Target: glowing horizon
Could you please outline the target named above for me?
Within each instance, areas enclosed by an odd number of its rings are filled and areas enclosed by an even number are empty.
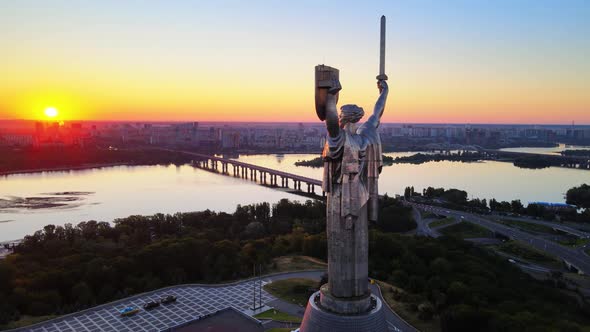
[[[355,103],[370,111],[377,96],[375,83],[378,61],[378,19],[381,14],[388,16],[387,55],[386,66],[391,93],[383,121],[409,123],[465,123],[590,124],[590,42],[585,33],[590,30],[590,3],[576,0],[564,2],[523,0],[517,3],[506,0],[491,3],[460,1],[451,6],[435,1],[420,0],[412,3],[375,1],[356,6],[334,2],[279,3],[225,1],[221,4],[174,1],[157,4],[120,3],[115,0],[76,6],[67,1],[22,1],[0,5],[0,37],[5,43],[0,61],[0,119],[43,119],[45,109],[50,105],[58,109],[61,120],[132,121],[318,122],[313,107],[313,67],[322,62],[340,69],[343,88],[339,104]],[[325,38],[317,31],[327,31]]]

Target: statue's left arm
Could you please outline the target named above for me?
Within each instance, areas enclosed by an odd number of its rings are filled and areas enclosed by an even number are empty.
[[[379,80],[377,84],[380,94],[374,107],[373,113],[370,117],[367,122],[371,123],[376,129],[379,126],[381,117],[382,117],[385,107],[388,94],[388,86],[385,80]]]

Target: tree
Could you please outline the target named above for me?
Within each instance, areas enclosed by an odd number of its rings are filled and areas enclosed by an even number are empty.
[[[590,185],[583,184],[578,187],[574,187],[569,189],[566,194],[566,203],[571,204],[584,208],[590,208]]]
[[[466,203],[467,201],[467,192],[462,190],[454,189],[448,189],[441,197],[451,203],[462,205]]]
[[[263,236],[265,231],[263,224],[261,222],[255,221],[257,222],[250,222],[246,227],[244,231],[245,236],[248,238],[255,238],[253,239],[259,238]]]
[[[441,317],[441,332],[463,332],[482,331],[486,331],[487,329],[489,317],[487,314],[468,305],[461,304],[456,306],[451,307],[446,310]]]
[[[498,208],[498,203],[496,199],[492,198],[489,203],[490,209],[492,211],[496,211]]]
[[[412,196],[411,192],[411,188],[409,187],[405,187],[404,192],[404,197],[407,198],[411,197]]]
[[[394,271],[393,270],[392,277],[393,283],[399,287],[404,288],[406,287],[409,281],[409,279],[408,275],[404,270],[398,269]]]
[[[418,305],[418,316],[421,320],[428,321],[432,319],[434,314],[434,309],[431,303],[427,302],[425,302]]]
[[[80,282],[72,287],[71,293],[71,297],[74,302],[78,305],[83,308],[91,305],[95,301],[93,293],[89,286],[84,282]]]
[[[12,292],[13,285],[14,281],[14,278],[16,271],[15,267],[3,260],[0,260],[0,294],[7,295]]]
[[[410,207],[405,206],[399,201],[390,197],[388,200],[382,202],[378,218],[377,225],[380,230],[387,232],[405,232],[416,228],[417,224],[414,220],[412,210]]]
[[[511,208],[512,212],[520,214],[524,208],[524,207],[520,200],[518,199],[516,200],[512,200],[511,203]]]

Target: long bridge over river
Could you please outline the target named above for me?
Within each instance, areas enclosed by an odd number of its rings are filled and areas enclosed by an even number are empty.
[[[206,170],[230,176],[238,177],[251,180],[267,186],[284,188],[288,189],[291,188],[302,194],[325,196],[325,194],[321,189],[321,181],[316,179],[306,177],[269,168],[242,162],[235,160],[187,151],[169,150],[189,155],[194,157],[193,166]],[[318,191],[316,194],[316,187],[318,187]],[[302,190],[302,185],[306,191]]]

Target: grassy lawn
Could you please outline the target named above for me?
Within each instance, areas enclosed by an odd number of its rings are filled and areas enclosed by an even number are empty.
[[[524,259],[533,262],[546,265],[548,264],[553,267],[561,267],[561,264],[558,260],[547,254],[529,246],[519,243],[515,241],[508,241],[498,246],[498,250]]]
[[[421,217],[425,219],[430,218],[436,218],[437,216],[437,215],[429,211],[420,211],[421,215]]]
[[[445,218],[436,220],[428,224],[430,228],[434,228],[449,224],[455,221],[455,218],[451,217],[447,217]]]
[[[585,253],[589,255],[590,255],[590,248],[589,248],[585,250]]]
[[[518,221],[510,219],[501,219],[500,223],[512,227],[518,228],[524,231],[535,233],[555,234],[559,234],[559,232],[554,230],[550,227],[543,225],[525,222],[523,221]]]
[[[38,323],[47,320],[57,317],[56,315],[38,316],[29,316],[23,315],[18,321],[14,321],[9,323],[9,324],[4,325],[0,325],[0,330],[6,330],[13,329],[30,325]]]
[[[468,222],[463,221],[457,224],[446,227],[439,232],[443,233],[445,235],[453,236],[457,236],[463,238],[480,238],[493,237],[493,233],[487,229],[478,225]]]
[[[256,315],[253,317],[260,319],[268,319],[277,321],[290,322],[300,323],[302,319],[302,318],[294,316],[288,314],[274,309],[271,309]]]
[[[308,270],[327,269],[327,264],[320,260],[312,257],[304,256],[282,256],[280,257],[274,258],[270,268],[270,273],[281,272],[295,271]]]
[[[293,278],[291,279],[279,280],[265,285],[263,288],[272,295],[285,301],[299,305],[303,307],[307,304],[308,300],[312,293],[311,289],[317,290],[318,285],[318,281],[302,278]]]
[[[558,241],[558,243],[559,243],[566,246],[575,247],[581,246],[587,244],[590,240],[590,239],[584,238],[579,238],[574,236],[570,236]]]
[[[376,281],[381,289],[383,296],[388,305],[400,316],[411,325],[420,331],[427,332],[436,332],[440,331],[440,320],[436,317],[429,321],[424,321],[418,318],[418,312],[410,310],[410,304],[419,304],[417,303],[407,303],[396,300],[394,293],[391,291],[394,289],[399,292],[405,292],[401,289],[381,281]]]

